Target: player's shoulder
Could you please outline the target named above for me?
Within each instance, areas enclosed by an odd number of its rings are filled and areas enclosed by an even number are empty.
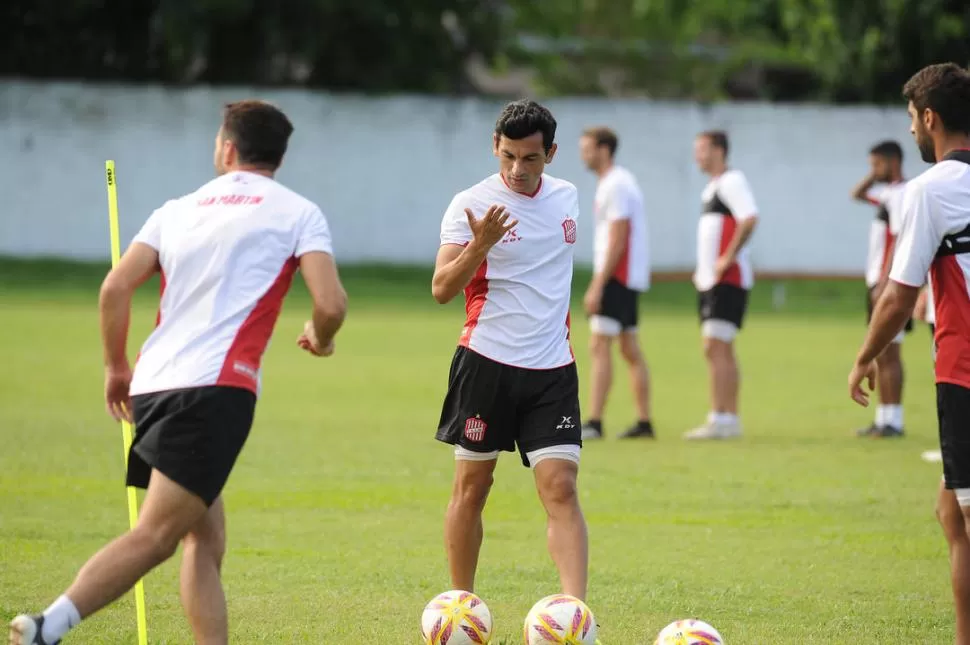
[[[953,189],[958,184],[965,190],[970,179],[970,164],[955,160],[944,160],[935,164],[913,179],[909,180],[907,190],[915,192],[925,192],[930,193],[947,192]]]
[[[578,196],[578,189],[572,182],[547,174],[542,174],[542,191],[547,196],[560,196],[568,198],[573,198]]]
[[[730,168],[721,175],[719,179],[719,183],[730,185],[747,185],[747,177],[742,170],[735,168]]]

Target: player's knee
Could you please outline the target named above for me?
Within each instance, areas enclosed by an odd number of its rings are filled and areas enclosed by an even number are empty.
[[[494,479],[491,473],[467,473],[456,479],[452,500],[452,504],[472,508],[483,508],[493,483]]]
[[[154,562],[161,563],[171,558],[175,553],[182,537],[172,532],[139,525],[134,528],[131,533],[146,552],[150,553]]]
[[[720,361],[726,359],[730,354],[730,345],[720,340],[712,338],[705,338],[704,343],[704,354],[707,359],[712,362]]]
[[[631,365],[636,364],[642,361],[642,353],[637,340],[635,336],[626,334],[621,337],[620,346],[620,352],[625,361]]]
[[[953,504],[951,500],[939,499],[936,505],[935,514],[943,530],[948,542],[952,542],[966,539],[966,515],[970,510]]]
[[[183,540],[183,549],[186,554],[198,558],[205,558],[213,561],[217,567],[221,567],[226,549],[226,538],[224,529],[209,526],[189,532]]]
[[[576,477],[574,470],[560,470],[542,481],[540,493],[543,501],[547,507],[552,506],[557,507],[574,505],[578,498]]]
[[[595,356],[599,356],[608,355],[610,350],[612,339],[611,337],[599,334],[592,334],[590,337],[589,344],[590,352]]]

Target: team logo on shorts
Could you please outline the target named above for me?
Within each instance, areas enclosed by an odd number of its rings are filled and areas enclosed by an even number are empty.
[[[577,226],[575,220],[567,218],[562,223],[564,234],[565,242],[569,244],[574,244],[576,241],[576,236]]]
[[[475,417],[471,417],[466,420],[464,432],[465,438],[472,442],[481,442],[484,438],[485,432],[487,428],[487,424],[477,414]]]

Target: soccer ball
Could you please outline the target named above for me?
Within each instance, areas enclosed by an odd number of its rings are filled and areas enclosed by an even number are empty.
[[[526,645],[543,645],[548,644],[571,645],[594,645],[597,641],[597,628],[593,614],[582,601],[574,597],[562,594],[545,597],[534,605],[526,617],[524,625],[524,641]]]
[[[657,637],[654,645],[724,645],[724,640],[716,629],[707,623],[693,619],[686,619],[673,622],[662,630]]]
[[[489,609],[479,597],[472,593],[459,590],[451,590],[438,595],[428,603],[422,615],[422,636],[426,645],[487,645],[491,640],[492,619]]]

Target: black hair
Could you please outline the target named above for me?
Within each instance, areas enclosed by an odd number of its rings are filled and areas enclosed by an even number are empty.
[[[944,63],[925,67],[912,76],[903,88],[903,95],[920,112],[929,109],[936,113],[942,121],[943,128],[948,132],[970,134],[970,73],[955,63]]]
[[[701,133],[699,136],[708,138],[712,145],[722,150],[725,158],[727,157],[729,150],[729,141],[727,133],[721,130],[709,130]]]
[[[557,125],[556,120],[548,109],[534,101],[526,99],[510,102],[505,106],[496,122],[495,131],[496,136],[504,136],[509,139],[516,140],[524,139],[538,132],[542,133],[543,145],[546,154],[550,151],[554,142]]]
[[[225,105],[223,121],[223,130],[225,138],[233,142],[237,148],[241,164],[274,170],[280,166],[288,145],[288,140],[294,129],[286,115],[276,107],[266,102],[255,100],[246,100]]]
[[[875,156],[902,161],[903,157],[903,150],[898,142],[891,140],[886,140],[877,144],[870,149],[870,154]]]

